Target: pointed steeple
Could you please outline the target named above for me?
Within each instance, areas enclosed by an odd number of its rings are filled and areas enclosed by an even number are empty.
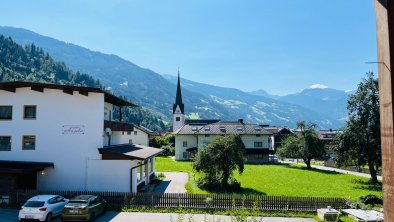
[[[179,67],[178,69],[178,78],[177,87],[175,103],[173,106],[173,112],[174,114],[176,110],[178,106],[179,106],[181,113],[184,114],[184,105],[182,101],[182,97],[180,81]]]

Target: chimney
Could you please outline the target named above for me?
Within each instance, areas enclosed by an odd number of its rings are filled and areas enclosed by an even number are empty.
[[[238,122],[242,124],[243,124],[243,119],[238,119]]]

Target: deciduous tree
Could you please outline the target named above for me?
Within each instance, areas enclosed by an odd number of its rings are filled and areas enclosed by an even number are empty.
[[[348,99],[348,117],[347,126],[343,133],[337,138],[335,149],[337,154],[336,163],[339,166],[349,166],[349,165],[361,167],[362,166],[367,165],[369,169],[372,183],[377,183],[377,172],[381,166],[381,151],[380,128],[379,98],[378,91],[378,80],[374,78],[373,73],[369,72],[367,75],[358,86],[357,92]]]
[[[308,169],[311,169],[311,160],[314,158],[321,158],[325,154],[325,150],[324,145],[319,139],[315,130],[317,124],[311,123],[306,123],[303,121],[297,123],[297,127],[300,131],[299,135],[295,136],[290,136],[285,139],[282,146],[278,149],[278,153],[280,157],[285,158],[302,158],[306,165]]]
[[[244,157],[245,147],[240,136],[238,135],[230,135],[226,136],[220,136],[218,137],[206,147],[199,151],[196,156],[193,163],[193,169],[197,172],[202,172],[202,177],[199,181],[200,184],[207,187],[212,186],[218,186],[223,188],[227,188],[229,180],[231,179],[234,171],[237,170],[241,175],[244,169]]]

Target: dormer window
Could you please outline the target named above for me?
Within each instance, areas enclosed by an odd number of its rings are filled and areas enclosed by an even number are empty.
[[[192,131],[194,131],[194,132],[198,130],[198,128],[196,127],[192,127]]]
[[[210,131],[210,127],[205,127],[204,130],[206,131]]]
[[[255,128],[255,131],[260,132],[261,130],[261,128]]]
[[[176,120],[177,122],[180,121],[180,117],[176,117]]]
[[[241,126],[237,126],[236,128],[238,132],[243,131],[243,127]]]

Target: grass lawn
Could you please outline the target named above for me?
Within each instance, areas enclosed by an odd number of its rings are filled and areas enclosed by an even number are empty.
[[[308,170],[304,167],[296,165],[252,165],[247,164],[242,175],[234,175],[241,183],[243,189],[242,193],[249,194],[277,195],[280,196],[307,196],[330,197],[342,197],[355,200],[366,194],[374,194],[379,196],[383,195],[381,186],[372,186],[367,183],[368,179],[351,175],[332,172],[328,172],[320,170]],[[199,189],[194,182],[194,177],[192,170],[191,162],[175,161],[169,158],[159,157],[157,159],[156,170],[159,172],[188,172],[190,176],[190,180],[187,186],[187,190],[192,193],[208,193],[207,191]]]

